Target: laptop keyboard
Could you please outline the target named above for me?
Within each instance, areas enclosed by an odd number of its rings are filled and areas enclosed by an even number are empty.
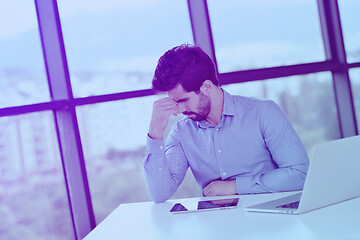
[[[301,201],[295,201],[297,202],[293,202],[286,204],[275,207],[277,208],[290,208],[297,209],[299,206],[299,202]]]

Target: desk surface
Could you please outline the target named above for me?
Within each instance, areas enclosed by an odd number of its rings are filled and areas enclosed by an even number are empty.
[[[127,239],[186,240],[199,240],[204,239],[209,240],[230,239],[228,238],[241,239],[278,240],[285,239],[298,240],[311,239],[360,239],[360,198],[354,199],[300,215],[288,215],[269,213],[256,213],[243,211],[244,207],[291,194],[293,193],[281,193],[238,196],[240,200],[237,209],[218,210],[192,213],[172,214],[169,211],[175,202],[185,203],[192,199],[182,199],[172,200],[159,204],[150,202],[122,204],[112,212],[109,216],[84,238],[84,240]]]

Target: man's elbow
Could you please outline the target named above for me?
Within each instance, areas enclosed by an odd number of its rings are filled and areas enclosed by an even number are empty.
[[[304,181],[305,181],[307,174],[309,166],[309,161],[307,161],[305,162],[292,167],[293,171],[296,171],[299,177]]]
[[[170,184],[164,183],[164,181],[155,181],[152,179],[147,179],[146,184],[148,194],[151,200],[156,203],[160,203],[164,202],[172,197],[175,192],[176,192],[177,188],[176,188]]]
[[[294,181],[299,189],[303,189],[305,182],[307,174],[308,166],[307,164],[304,164],[300,166],[295,167],[297,168],[292,168],[292,171],[297,180],[295,181]]]
[[[156,203],[161,203],[167,201],[170,197],[163,194],[150,194],[149,192],[149,196],[152,201]]]

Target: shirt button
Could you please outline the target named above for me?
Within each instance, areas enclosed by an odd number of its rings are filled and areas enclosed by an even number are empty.
[[[159,168],[159,171],[162,171],[162,168]]]
[[[163,149],[163,146],[160,146],[160,149]]]
[[[218,153],[221,153],[222,152],[221,149],[218,149]]]
[[[225,172],[224,172],[222,173],[224,177],[227,173]]]
[[[216,131],[219,131],[219,128],[215,128]]]

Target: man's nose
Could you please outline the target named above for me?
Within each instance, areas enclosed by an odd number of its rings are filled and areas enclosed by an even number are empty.
[[[185,113],[186,108],[184,103],[180,103],[176,104],[178,105],[178,111],[181,115],[184,111]]]

